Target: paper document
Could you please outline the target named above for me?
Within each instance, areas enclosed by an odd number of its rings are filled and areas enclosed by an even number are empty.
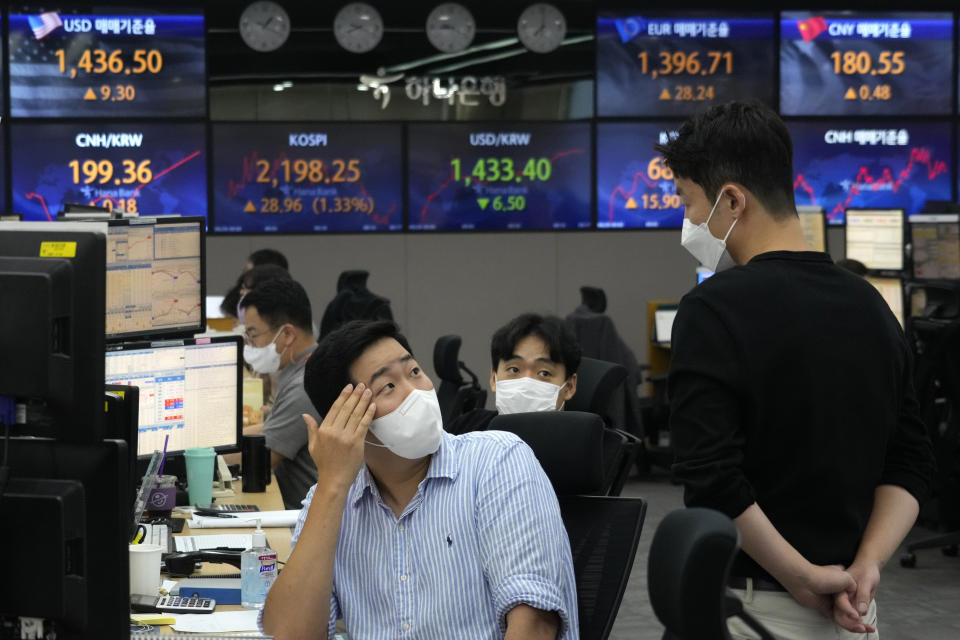
[[[259,519],[262,528],[275,527],[294,527],[301,510],[286,510],[284,511],[265,511],[245,513],[235,513],[233,518],[229,518],[194,515],[193,519],[188,524],[192,529],[201,528],[255,528]]]
[[[222,547],[247,549],[252,547],[252,534],[211,534],[209,535],[183,536],[175,536],[174,539],[177,552],[185,552],[212,549]]]
[[[216,612],[209,614],[189,614],[175,615],[176,624],[171,625],[174,630],[180,632],[222,633],[240,631],[257,631],[258,610],[246,610],[242,611],[234,611]]]

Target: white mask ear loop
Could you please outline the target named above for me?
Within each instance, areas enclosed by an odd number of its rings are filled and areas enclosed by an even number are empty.
[[[722,189],[717,198],[709,216],[705,223],[707,226],[723,196]],[[734,227],[739,220],[735,218],[723,239],[723,241],[725,244]]]

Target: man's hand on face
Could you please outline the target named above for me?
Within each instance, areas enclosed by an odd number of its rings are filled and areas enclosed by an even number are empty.
[[[362,383],[354,387],[347,384],[319,426],[314,418],[306,414],[302,415],[308,429],[308,451],[328,487],[345,492],[352,484],[363,463],[365,435],[377,409],[372,401],[372,392]]]

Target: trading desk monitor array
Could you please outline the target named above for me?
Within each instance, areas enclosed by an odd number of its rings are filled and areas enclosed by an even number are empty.
[[[170,217],[115,220],[110,221],[107,251],[106,331],[108,339],[114,339],[171,334],[189,336],[202,331],[205,319],[203,274],[204,265],[203,219],[198,217]]]
[[[913,270],[913,277],[919,280],[960,279],[960,214],[921,214],[909,217]]]
[[[904,244],[904,211],[900,209],[847,209],[846,258],[860,261],[871,271],[889,271],[900,272],[903,268]]]
[[[798,206],[797,209],[804,235],[808,243],[814,251],[823,252],[827,252],[825,212],[823,208],[814,206]]]
[[[901,326],[904,327],[905,318],[904,315],[904,296],[902,279],[893,277],[881,277],[867,276],[867,281],[877,289],[889,306],[891,310],[897,318]]]
[[[241,410],[241,344],[239,336],[226,336],[159,342],[125,343],[109,347],[106,352],[106,382],[113,385],[133,385],[139,387],[139,410],[137,455],[142,458],[164,448],[164,441],[168,435],[167,456],[176,456],[191,447],[211,447],[222,453],[238,451],[242,429]]]

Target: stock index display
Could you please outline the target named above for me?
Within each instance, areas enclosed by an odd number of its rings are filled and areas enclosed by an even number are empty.
[[[414,231],[433,230],[512,230],[581,229],[591,227],[591,132],[589,123],[514,123],[510,125],[457,124],[413,125],[409,126],[408,153],[409,228]]]
[[[74,13],[37,10],[9,15],[10,114],[14,117],[35,118],[58,117],[203,117],[206,113],[205,31],[203,14],[138,13],[113,13],[89,11]]]
[[[661,156],[653,148],[656,143],[666,143],[677,131],[680,122],[630,123],[617,122],[597,124],[597,227],[603,229],[631,228],[635,229],[668,228],[681,228],[684,210],[680,196],[676,192],[673,172],[664,164]]]
[[[786,12],[781,15],[780,88],[781,113],[785,115],[902,115],[950,114],[953,108],[953,47],[954,19],[951,13],[934,13]]]
[[[775,26],[773,18],[768,15],[670,14],[650,12],[642,15],[600,14],[597,24],[597,116],[674,116],[691,114],[712,105],[740,99],[757,99],[772,105],[775,57],[772,44]]]
[[[401,126],[392,124],[301,123],[296,124],[215,124],[213,131],[214,230],[220,232],[328,232],[396,231],[403,229],[403,203]]]
[[[205,136],[204,124],[195,123],[139,123],[109,124],[97,122],[58,123],[14,123],[11,127],[11,180],[13,210],[24,213],[24,220],[53,220],[64,203],[76,203],[104,207],[112,210],[145,215],[176,214],[206,217],[207,205]]]

